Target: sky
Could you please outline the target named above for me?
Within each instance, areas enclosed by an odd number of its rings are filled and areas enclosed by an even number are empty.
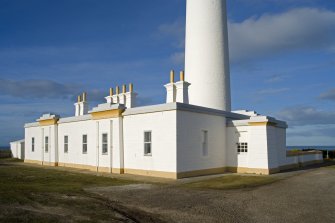
[[[147,105],[165,102],[165,89],[163,85],[169,81],[169,72],[172,68],[177,71],[184,69],[184,48],[186,0],[28,0],[0,0],[0,145],[7,145],[11,141],[24,138],[24,123],[34,122],[44,113],[55,113],[65,117],[74,115],[74,104],[77,95],[84,91],[88,92],[88,97],[91,108],[103,102],[111,87],[124,84],[133,83],[138,96],[139,105]],[[233,110],[243,109],[256,111],[261,114],[275,117],[288,122],[287,145],[335,145],[335,0],[228,0],[229,42],[231,70],[232,104]]]

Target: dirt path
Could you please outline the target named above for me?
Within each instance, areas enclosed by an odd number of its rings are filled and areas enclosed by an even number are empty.
[[[142,210],[148,214],[152,214],[154,220],[156,218],[168,222],[298,222],[309,222],[313,223],[318,222],[333,222],[335,217],[335,169],[327,168],[319,168],[321,169],[310,170],[296,176],[265,186],[249,189],[230,190],[226,191],[201,189],[203,190],[183,188],[177,185],[137,185],[88,189],[88,191],[98,194],[120,204],[130,210]]]

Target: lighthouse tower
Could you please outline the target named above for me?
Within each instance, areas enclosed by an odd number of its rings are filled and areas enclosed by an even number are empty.
[[[189,103],[195,105],[228,111],[231,110],[230,81],[228,38],[226,7],[226,0],[187,0],[186,29],[185,71],[187,81],[191,84],[189,88]]]

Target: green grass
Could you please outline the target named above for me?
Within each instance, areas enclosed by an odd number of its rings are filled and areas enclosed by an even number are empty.
[[[236,175],[228,175],[226,176],[204,180],[196,182],[186,183],[188,184],[183,184],[183,187],[191,188],[204,189],[212,189],[221,190],[246,188],[255,187],[272,183],[278,181],[278,178],[273,177],[269,176],[256,176]]]
[[[123,180],[106,177],[71,172],[48,168],[27,166],[18,164],[18,160],[8,159],[0,159],[0,222],[29,222],[30,220],[34,222],[64,222],[70,221],[96,222],[103,221],[103,219],[115,219],[119,217],[109,208],[107,200],[89,193],[83,189],[89,187],[124,185],[134,183],[130,181]]]

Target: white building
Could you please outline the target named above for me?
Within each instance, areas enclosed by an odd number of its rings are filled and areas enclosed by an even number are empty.
[[[25,162],[36,163],[43,165],[60,166],[89,169],[93,171],[115,173],[125,173],[170,178],[174,179],[202,175],[227,172],[269,174],[300,165],[322,161],[322,153],[312,152],[305,154],[286,154],[286,123],[277,119],[248,111],[231,111],[229,59],[226,10],[226,0],[187,0],[187,6],[185,75],[182,71],[176,83],[173,70],[170,75],[170,83],[165,85],[167,93],[166,104],[141,107],[136,107],[136,95],[131,84],[128,91],[124,85],[121,92],[117,86],[115,95],[112,88],[106,99],[106,103],[89,110],[85,92],[75,105],[75,116],[61,119],[58,115],[45,114],[36,121],[25,125]]]

